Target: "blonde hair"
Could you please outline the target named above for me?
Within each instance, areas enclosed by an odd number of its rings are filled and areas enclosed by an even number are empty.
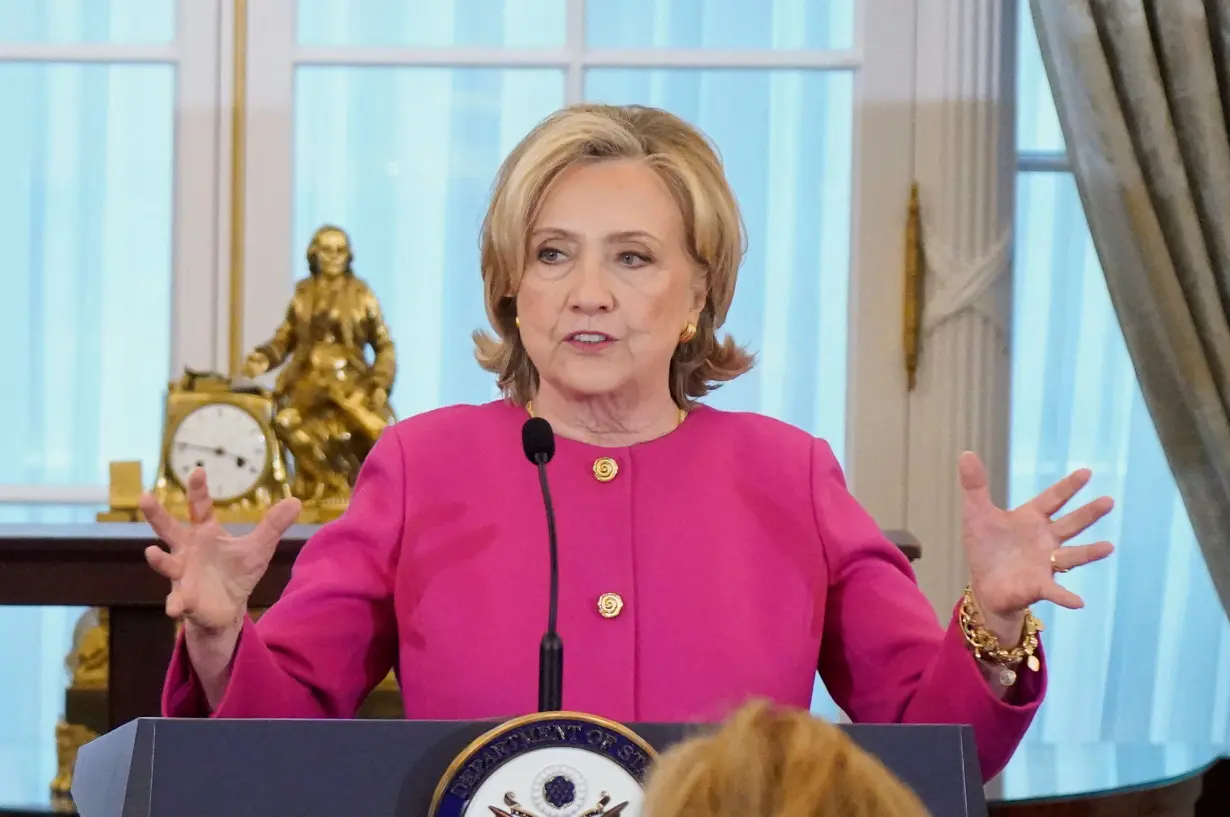
[[[487,313],[497,339],[480,330],[474,333],[477,360],[483,368],[496,374],[505,397],[520,405],[531,399],[538,385],[538,374],[523,346],[516,328],[515,294],[527,261],[529,235],[552,185],[566,169],[578,163],[620,159],[643,160],[660,174],[681,209],[688,252],[705,274],[706,298],[693,339],[679,344],[670,365],[670,392],[680,408],[750,369],[755,358],[729,336],[719,342],[717,332],[726,319],[746,245],[742,219],[716,150],[699,131],[671,113],[651,107],[580,104],[563,109],[542,121],[513,150],[499,169],[481,234],[481,264]]]
[[[740,709],[714,734],[692,738],[669,749],[650,769],[643,812],[648,817],[780,817],[930,817],[914,792],[836,727],[802,711],[789,710],[756,701]]]

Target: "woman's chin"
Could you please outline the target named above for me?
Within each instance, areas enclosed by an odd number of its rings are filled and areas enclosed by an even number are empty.
[[[609,370],[602,370],[595,367],[576,367],[580,369],[592,369],[588,371],[572,371],[558,381],[559,390],[565,395],[569,395],[577,399],[593,399],[616,394],[626,389],[631,379]]]

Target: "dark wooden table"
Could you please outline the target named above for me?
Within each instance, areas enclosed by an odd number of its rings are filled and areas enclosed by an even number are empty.
[[[109,729],[139,717],[159,715],[161,687],[174,643],[174,624],[164,613],[167,582],[148,568],[143,555],[145,547],[159,543],[147,524],[100,523],[73,525],[0,525],[0,605],[76,606],[105,607],[110,610],[110,672],[108,693]],[[292,563],[315,526],[293,527],[280,545],[270,567],[253,595],[253,607],[268,607],[279,596],[289,578]]]

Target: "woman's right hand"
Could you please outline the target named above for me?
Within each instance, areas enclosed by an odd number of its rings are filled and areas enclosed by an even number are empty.
[[[187,501],[191,523],[184,525],[174,518],[149,494],[142,496],[139,507],[154,531],[170,550],[151,545],[145,552],[146,560],[156,572],[170,580],[171,590],[165,602],[168,617],[184,620],[185,627],[195,629],[199,635],[226,635],[237,634],[248,608],[248,599],[267,568],[280,539],[299,516],[300,503],[294,499],[284,500],[273,506],[253,531],[241,536],[232,536],[224,530],[216,518],[206,484],[205,472],[198,468],[188,478]]]

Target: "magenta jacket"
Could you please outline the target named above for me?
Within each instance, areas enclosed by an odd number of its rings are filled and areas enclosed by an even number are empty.
[[[772,418],[700,407],[665,437],[625,448],[604,448],[559,438],[548,472],[556,510],[560,551],[559,630],[565,645],[564,706],[623,722],[716,721],[751,696],[807,709],[817,667],[834,700],[855,722],[971,724],[985,778],[1006,765],[1045,694],[1046,673],[1023,672],[1008,703],[993,697],[954,621],[942,628],[906,561],[849,493],[828,444]],[[549,569],[545,517],[537,475],[521,449],[522,408],[497,402],[446,408],[411,417],[386,430],[362,469],[349,509],[342,518],[321,528],[303,548],[283,596],[257,623],[245,621],[224,701],[210,714],[180,642],[164,690],[163,713],[169,717],[349,718],[391,667],[396,670],[410,719],[481,719],[511,717],[536,710],[539,643],[547,621]],[[623,606],[608,603],[602,615],[599,599],[616,593]]]

